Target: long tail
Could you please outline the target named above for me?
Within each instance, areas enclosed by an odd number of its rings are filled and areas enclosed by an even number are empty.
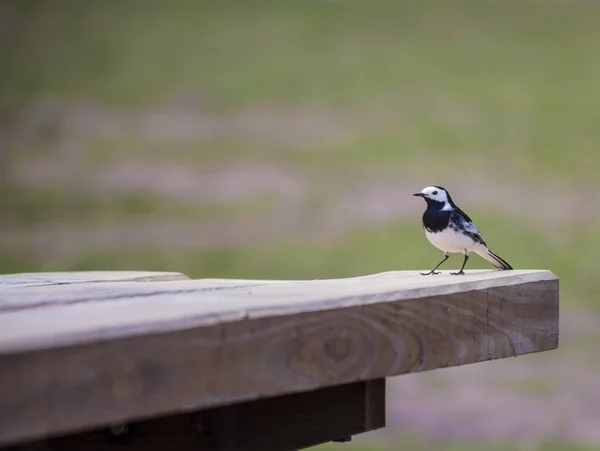
[[[482,257],[488,261],[497,268],[503,270],[511,270],[513,269],[507,262],[497,255],[488,249],[476,252]]]

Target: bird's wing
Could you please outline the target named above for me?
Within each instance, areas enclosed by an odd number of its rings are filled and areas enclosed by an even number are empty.
[[[456,207],[456,209],[453,220],[465,231],[467,235],[477,242],[487,247],[487,245],[480,232],[476,225],[473,222],[463,211]]]

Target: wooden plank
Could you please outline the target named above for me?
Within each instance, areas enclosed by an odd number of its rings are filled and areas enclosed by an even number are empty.
[[[128,451],[156,451],[176,449],[180,451],[265,451],[269,450],[292,451],[377,429],[385,426],[385,379],[374,380],[332,387],[304,393],[288,395],[196,412],[169,416],[120,426],[112,434],[109,428],[24,444],[9,448],[5,451],[65,451],[69,450],[108,451],[115,449],[115,445],[127,446]]]
[[[4,275],[0,275],[0,289],[5,286],[22,287],[63,284],[115,281],[160,281],[189,279],[186,275],[174,272],[125,271],[83,271],[79,272],[56,272],[34,273],[20,273]]]
[[[49,286],[58,285],[62,287],[69,285],[84,286],[82,292],[90,292],[89,284],[94,283],[100,284],[110,282],[122,283],[127,282],[134,282],[136,287],[140,287],[139,282],[159,282],[189,280],[187,276],[181,273],[171,272],[125,271],[83,271],[79,272],[68,272],[24,273],[5,275],[0,275],[0,313],[29,308],[47,307],[53,305],[52,299],[47,296]],[[59,298],[62,289],[53,291],[64,304],[69,304],[68,300]],[[23,292],[22,289],[36,287],[38,291]]]
[[[250,283],[226,287],[194,281],[132,283],[128,282],[57,286],[8,291],[26,305],[29,295],[49,301],[38,307],[0,313],[0,443],[122,421],[222,405],[343,384],[554,349],[558,346],[558,280],[550,271],[470,271],[467,275],[424,277],[413,271],[387,273],[359,278],[331,280]]]
[[[23,290],[7,287],[0,291],[0,353],[91,342],[152,332],[165,332],[203,326],[214,326],[223,322],[324,310],[396,300],[413,299],[435,295],[445,295],[472,290],[483,290],[491,287],[528,281],[534,282],[556,279],[550,271],[472,271],[458,279],[452,276],[423,277],[417,271],[393,272],[358,278],[306,281],[267,281],[257,284],[246,281],[232,287],[192,280],[152,283],[124,282],[33,287]],[[53,321],[48,323],[46,307],[65,307],[51,309]]]
[[[286,281],[267,281],[245,280],[211,279],[190,280],[187,276],[177,273],[158,273],[154,276],[149,273],[133,273],[131,278],[127,274],[107,272],[96,277],[92,275],[86,277],[84,273],[79,274],[75,273],[77,277],[69,278],[71,273],[67,273],[62,277],[49,275],[48,279],[42,278],[9,278],[10,283],[4,285],[0,284],[0,314],[20,310],[45,308],[103,301],[119,300],[130,298],[155,297],[159,295],[178,296],[187,293],[192,293],[196,294],[235,288],[247,288],[270,284],[286,283]],[[167,281],[178,281],[177,285],[163,283]],[[53,285],[61,285],[58,287],[49,288]],[[29,287],[24,292],[23,287]],[[145,282],[145,286],[138,283]]]

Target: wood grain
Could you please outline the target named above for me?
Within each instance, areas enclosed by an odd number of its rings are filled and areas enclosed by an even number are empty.
[[[463,277],[446,276],[424,277],[408,270],[350,279],[311,281],[237,281],[233,283],[193,281],[100,283],[10,290],[12,301],[31,307],[0,312],[0,443],[8,443],[27,437],[37,437],[119,422],[306,391],[343,384],[554,349],[558,346],[558,280],[550,271],[471,271]],[[28,295],[46,301],[32,304]]]
[[[128,451],[165,451],[175,449],[179,451],[293,451],[380,428],[385,427],[385,380],[381,379],[332,387],[309,392],[282,396],[196,412],[175,415],[124,425],[123,432],[118,435],[112,434],[108,428],[9,447],[6,451],[66,451],[70,450],[105,451],[126,447]]]
[[[189,279],[186,275],[174,272],[123,271],[82,271],[80,272],[57,272],[35,273],[18,273],[14,274],[0,275],[0,289],[7,286],[20,287],[48,285],[53,285],[79,283],[117,281],[149,281],[174,280]]]
[[[119,283],[134,282],[136,287],[140,287],[139,282],[159,282],[189,280],[187,276],[181,273],[167,272],[118,271],[84,271],[80,272],[72,272],[24,273],[5,275],[0,275],[0,313],[22,309],[46,307],[53,305],[53,294],[60,299],[61,294],[68,290],[65,285],[75,285],[74,290],[78,291],[78,284],[85,287],[78,292],[88,293],[92,283],[98,283],[105,287],[104,283],[115,282]],[[32,286],[38,289],[32,291]],[[64,304],[70,303],[67,299]],[[73,300],[75,304],[79,300]]]

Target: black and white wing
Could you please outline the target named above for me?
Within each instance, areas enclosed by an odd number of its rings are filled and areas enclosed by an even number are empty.
[[[480,232],[476,225],[472,221],[469,216],[457,207],[456,206],[453,212],[451,220],[470,237],[475,241],[483,245],[487,248],[487,245]]]

